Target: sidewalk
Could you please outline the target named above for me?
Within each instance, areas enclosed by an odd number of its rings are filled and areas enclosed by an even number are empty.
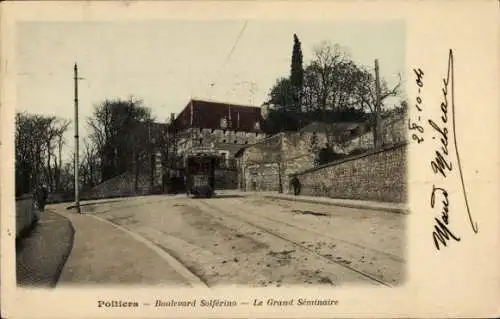
[[[345,207],[363,209],[380,210],[397,213],[409,214],[409,208],[407,204],[399,203],[368,201],[344,199],[339,199],[324,197],[308,196],[300,195],[296,196],[289,194],[282,194],[274,192],[249,192],[249,194],[254,194],[268,198],[274,199],[295,201],[311,203],[331,205]]]
[[[74,231],[69,220],[48,209],[40,214],[40,219],[37,225],[16,243],[16,266],[17,282],[19,286],[44,287],[54,287],[56,284],[62,269],[71,250],[73,241]]]
[[[122,228],[90,214],[78,214],[73,210],[66,210],[67,204],[57,206],[57,212],[70,220],[74,227],[75,231],[74,246],[59,279],[58,286],[97,284],[104,285],[115,284],[175,285],[186,286],[191,284],[184,274],[172,264],[170,260],[144,243]]]

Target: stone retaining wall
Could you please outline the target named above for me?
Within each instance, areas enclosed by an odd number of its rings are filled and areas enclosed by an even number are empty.
[[[337,198],[379,201],[388,202],[398,202],[403,203],[407,201],[407,174],[406,170],[407,162],[406,144],[401,144],[378,152],[365,154],[345,159],[298,173],[297,176],[301,184],[301,195],[322,196]]]
[[[30,194],[26,194],[16,198],[16,238],[17,238],[30,228],[34,223],[38,221],[39,217],[38,209],[36,208],[35,203],[34,196]]]

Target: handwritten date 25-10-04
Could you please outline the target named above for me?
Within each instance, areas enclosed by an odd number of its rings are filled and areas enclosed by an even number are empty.
[[[423,102],[421,93],[423,88],[423,78],[424,72],[419,68],[413,70],[416,76],[416,83],[418,88],[418,92],[415,103],[415,107],[419,113],[416,120],[408,120],[408,125],[409,129],[412,133],[412,139],[420,144],[424,141],[423,135],[424,129],[421,123],[421,116],[420,114],[423,110]]]

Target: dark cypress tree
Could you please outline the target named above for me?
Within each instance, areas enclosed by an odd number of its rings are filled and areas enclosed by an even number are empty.
[[[301,47],[301,43],[297,35],[294,33],[294,41],[292,57],[291,64],[291,73],[290,80],[293,87],[293,94],[294,106],[295,110],[300,111],[300,102],[301,94],[303,86],[304,79],[303,58]]]

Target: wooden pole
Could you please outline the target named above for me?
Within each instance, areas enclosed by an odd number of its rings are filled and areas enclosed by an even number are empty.
[[[376,90],[376,94],[375,117],[375,121],[376,121],[375,125],[374,142],[375,150],[381,149],[380,148],[382,143],[381,134],[381,106],[380,87],[379,68],[378,59],[375,59],[375,70]]]
[[[81,212],[80,208],[79,195],[79,134],[78,103],[78,70],[76,62],[74,65],[74,108],[75,116],[74,114],[75,120],[75,159],[74,157],[75,173],[74,185],[75,191],[75,205],[77,213]]]

